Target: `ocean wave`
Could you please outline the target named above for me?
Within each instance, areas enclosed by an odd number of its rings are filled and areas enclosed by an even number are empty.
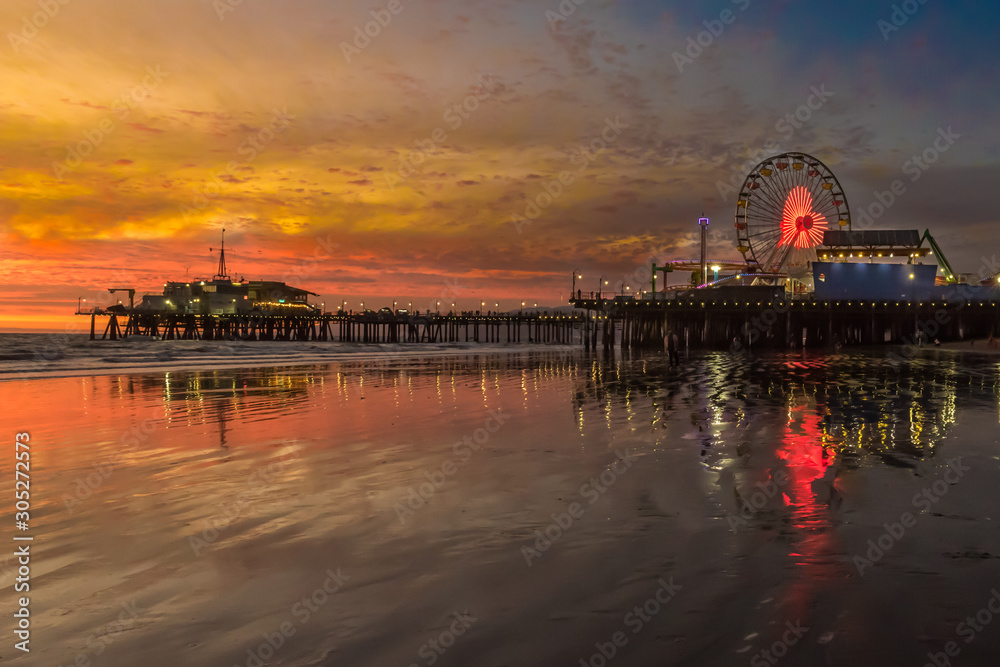
[[[258,342],[186,340],[174,341],[150,340],[89,341],[87,335],[57,336],[42,334],[0,334],[0,381],[38,378],[131,373],[135,374],[184,370],[205,370],[228,368],[282,366],[335,363],[341,361],[379,362],[391,359],[415,359],[482,352],[487,353],[566,348],[573,346],[542,344],[452,343],[424,344],[370,344],[335,342],[262,341]]]

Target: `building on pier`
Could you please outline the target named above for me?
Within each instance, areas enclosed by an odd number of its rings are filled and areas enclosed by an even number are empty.
[[[136,310],[144,314],[256,315],[312,315],[320,313],[320,308],[308,302],[308,296],[319,296],[315,293],[277,281],[254,280],[248,281],[242,277],[235,281],[229,276],[226,265],[223,229],[223,238],[217,273],[211,279],[180,282],[174,281],[165,283],[162,295],[144,295]]]
[[[145,313],[209,314],[215,315],[250,314],[274,315],[319,313],[319,307],[308,302],[308,296],[319,296],[307,290],[290,286],[283,282],[214,279],[206,281],[182,282],[165,282],[163,293],[158,295],[144,295],[136,310]]]

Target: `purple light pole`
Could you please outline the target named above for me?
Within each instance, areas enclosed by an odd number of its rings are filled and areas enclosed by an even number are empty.
[[[705,217],[700,217],[698,223],[701,229],[701,260],[700,264],[701,272],[700,279],[702,284],[707,283],[707,231],[709,224],[709,218]]]

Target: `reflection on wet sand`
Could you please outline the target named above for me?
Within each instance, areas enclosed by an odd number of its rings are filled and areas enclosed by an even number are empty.
[[[841,475],[877,461],[891,467],[912,469],[920,476],[930,475],[939,448],[956,422],[958,404],[988,413],[1000,406],[1000,389],[996,364],[916,361],[900,369],[864,356],[828,356],[807,358],[800,354],[746,359],[717,355],[674,371],[662,359],[590,358],[588,375],[575,394],[574,407],[579,425],[601,419],[610,430],[633,422],[637,415],[650,415],[653,428],[678,412],[690,413],[691,432],[684,435],[699,445],[703,467],[718,473],[715,489],[727,522],[734,533],[752,531],[743,558],[761,548],[760,535],[770,535],[788,562],[772,595],[763,604],[778,610],[790,621],[833,627],[845,615],[843,595],[837,590],[859,573],[848,557],[852,549],[839,538],[836,530],[844,520]],[[752,655],[751,648],[781,644],[789,626],[772,621],[743,638],[741,652],[771,663],[764,653]],[[812,638],[810,649],[799,647],[795,653],[802,664],[830,664],[834,653],[825,649],[838,633],[828,629]],[[895,623],[867,624],[854,622],[853,635],[877,641],[877,628]],[[782,646],[782,656],[793,647]]]
[[[272,664],[343,665],[428,664],[419,651],[466,611],[477,619],[435,662],[442,665],[575,664],[595,653],[595,640],[613,635],[630,609],[652,596],[664,576],[684,587],[617,654],[622,665],[745,664],[780,642],[790,622],[809,629],[787,651],[782,664],[917,664],[929,646],[952,638],[953,621],[996,580],[1000,538],[990,530],[1000,401],[997,366],[973,360],[918,360],[896,369],[874,355],[702,355],[671,369],[662,355],[606,357],[571,350],[229,370],[156,373],[0,383],[0,398],[36,428],[37,522],[46,553],[36,577],[34,619],[55,664],[97,658],[91,636],[135,599],[136,624],[105,647],[100,664],[251,665],[263,639],[291,623]],[[863,577],[852,560],[905,510],[919,515],[916,525]],[[974,469],[929,512],[916,512],[910,499],[959,455]],[[984,636],[962,653],[972,660],[1000,647],[1000,639]],[[618,451],[635,458],[627,472],[611,475]],[[307,616],[293,611],[314,594],[324,599]],[[528,565],[521,554],[524,546],[545,551]],[[575,501],[583,509],[568,526],[562,518]],[[336,573],[336,596],[322,587]],[[539,541],[555,522],[557,538]],[[52,405],[60,406],[60,420],[49,419]]]
[[[802,355],[779,356],[746,360],[726,355],[708,356],[702,363],[675,370],[663,367],[660,359],[604,359],[595,356],[586,360],[586,379],[577,390],[575,405],[580,423],[595,418],[593,402],[608,427],[635,417],[634,402],[641,397],[649,398],[649,406],[668,413],[697,407],[700,427],[724,424],[745,428],[754,417],[755,408],[788,405],[788,424],[801,423],[807,412],[810,426],[803,435],[850,458],[863,451],[883,457],[887,464],[913,467],[915,460],[930,456],[955,420],[955,402],[959,397],[995,407],[998,390],[995,365],[985,363],[982,370],[958,372],[955,362],[914,362],[902,372],[876,358],[833,356],[803,360]]]

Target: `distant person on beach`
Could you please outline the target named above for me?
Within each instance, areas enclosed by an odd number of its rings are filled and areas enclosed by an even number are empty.
[[[679,344],[677,335],[672,330],[667,333],[665,341],[669,360],[669,366],[674,366],[679,365],[679,361],[678,348]]]

